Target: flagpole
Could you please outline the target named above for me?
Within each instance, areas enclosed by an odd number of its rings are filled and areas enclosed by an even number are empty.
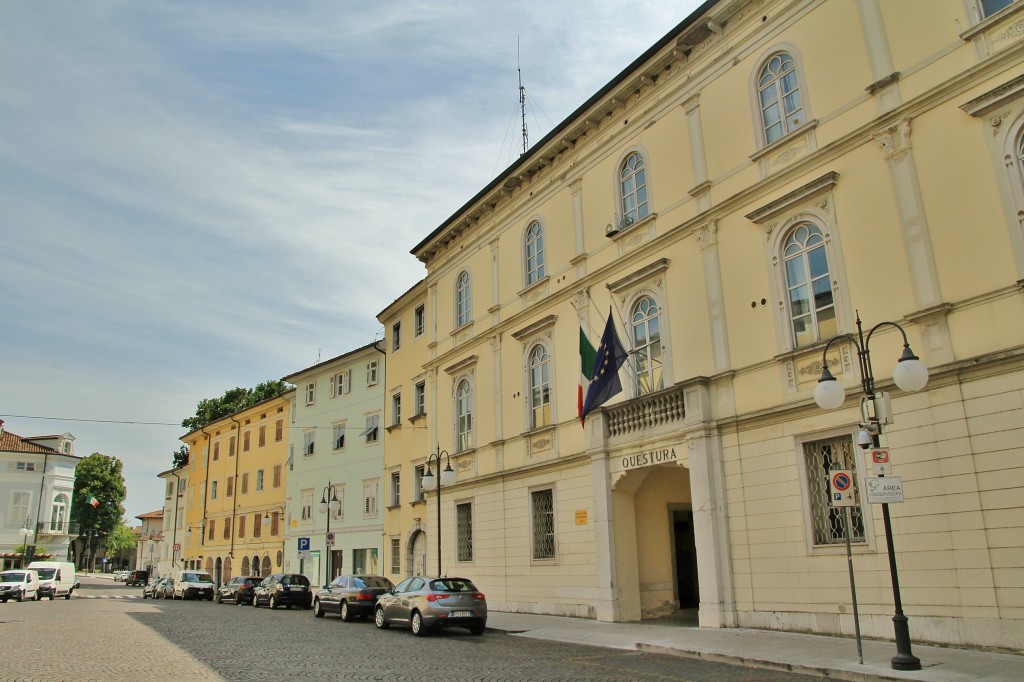
[[[627,361],[629,368],[627,379],[634,394],[639,393],[639,385],[638,374],[634,350],[627,350]],[[612,305],[626,334],[629,346],[632,347],[632,342],[631,327],[626,324],[619,308],[615,300],[615,296],[612,294],[611,299]]]

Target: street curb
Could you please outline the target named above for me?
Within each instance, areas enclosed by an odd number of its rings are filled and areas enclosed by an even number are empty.
[[[906,682],[906,678],[825,668],[740,656],[662,646],[639,642],[634,645],[637,651],[648,653],[654,653],[721,663],[737,665],[745,667],[795,673],[851,682]]]

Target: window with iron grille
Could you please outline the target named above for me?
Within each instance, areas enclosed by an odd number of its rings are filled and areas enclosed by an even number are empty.
[[[555,541],[553,503],[553,488],[531,491],[532,556],[536,560],[555,558]]]
[[[829,479],[831,470],[847,469],[856,472],[857,466],[853,440],[849,435],[803,443],[803,451],[808,482],[809,503],[814,545],[821,546],[846,543],[846,515],[844,508],[831,506],[829,496]],[[849,508],[852,522],[850,537],[852,542],[866,542],[862,508],[859,504]],[[856,474],[854,480],[854,499],[860,501],[860,495]]]
[[[390,542],[391,552],[391,574],[396,575],[401,573],[401,542],[400,538],[392,538]]]
[[[472,511],[472,507],[470,503],[456,504],[457,561],[473,561]]]

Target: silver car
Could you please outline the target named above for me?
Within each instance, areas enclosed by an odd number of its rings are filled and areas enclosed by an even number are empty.
[[[380,597],[374,612],[375,625],[381,629],[386,629],[392,625],[408,625],[415,636],[423,636],[435,628],[455,626],[467,628],[474,635],[482,635],[486,629],[487,613],[486,598],[469,579],[460,578],[414,576],[403,581]]]

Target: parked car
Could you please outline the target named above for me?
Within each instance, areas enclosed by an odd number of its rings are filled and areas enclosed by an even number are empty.
[[[116,581],[122,582],[126,580],[130,572],[131,571],[125,570],[117,570],[113,572],[113,579]]]
[[[327,613],[337,613],[347,623],[357,616],[365,618],[372,616],[379,597],[395,586],[387,577],[368,575],[341,575],[317,592],[313,599],[313,612],[316,617],[322,617]]]
[[[33,570],[24,569],[20,570],[11,570],[0,572],[0,601],[5,603],[12,598],[19,602],[25,599],[40,600],[41,596],[39,590],[40,585],[38,574]]]
[[[56,597],[63,597],[67,600],[70,599],[76,583],[76,575],[74,565],[69,562],[34,561],[27,567],[37,572],[40,583],[39,588],[40,598],[46,597],[52,600]]]
[[[408,625],[415,636],[423,636],[436,627],[458,626],[467,628],[474,635],[482,635],[486,628],[487,614],[486,598],[469,579],[460,578],[414,576],[405,580],[381,596],[375,608],[375,625],[383,630],[394,624]]]
[[[157,585],[154,589],[153,596],[154,599],[170,599],[173,597],[174,581],[171,577],[165,577],[159,581]]]
[[[155,592],[162,579],[157,578],[150,578],[146,585],[143,588],[142,595],[143,599],[150,598],[156,598]]]
[[[210,574],[205,571],[195,570],[181,570],[175,579],[172,594],[172,599],[205,599],[209,601],[213,601],[215,588]]]
[[[236,605],[245,603],[248,604],[252,603],[254,590],[260,584],[261,580],[259,577],[236,576],[218,588],[216,594],[216,599],[217,603],[222,603],[226,600],[232,601]]]
[[[127,586],[146,586],[149,580],[149,570],[135,570],[130,572],[125,580]]]
[[[307,609],[311,608],[312,602],[312,590],[309,581],[303,574],[286,574],[276,573],[266,578],[254,589],[253,606],[268,605],[272,610],[284,604],[289,609],[293,606],[301,606]]]

